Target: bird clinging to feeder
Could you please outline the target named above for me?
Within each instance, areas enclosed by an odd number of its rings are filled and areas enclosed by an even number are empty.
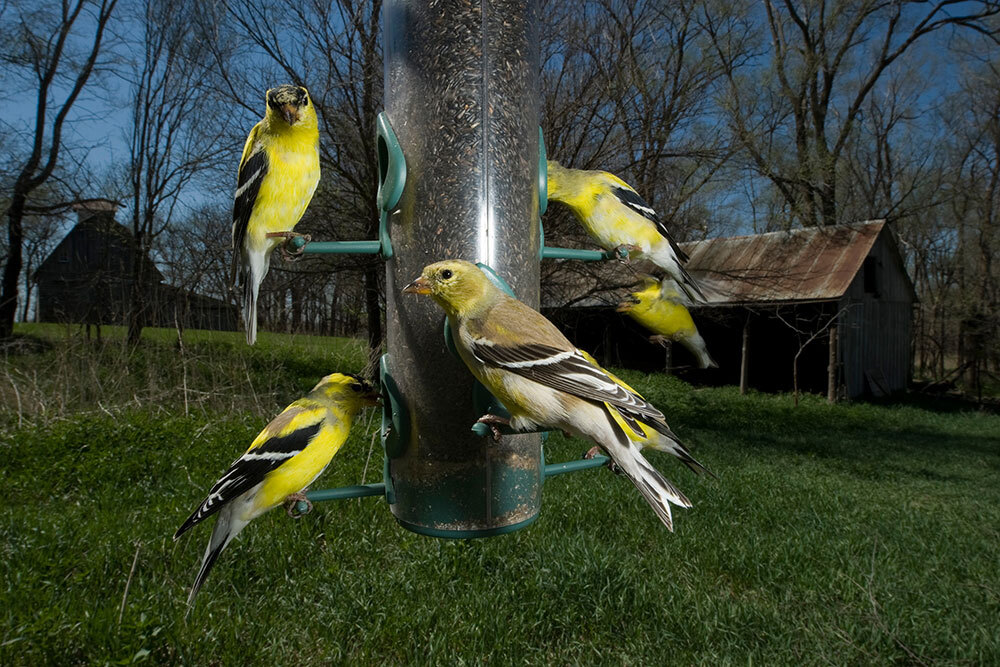
[[[403,292],[429,295],[445,310],[459,355],[475,376],[511,412],[510,420],[487,414],[478,420],[493,427],[505,423],[517,432],[543,427],[557,429],[592,440],[608,453],[618,468],[633,482],[667,528],[672,530],[671,504],[690,508],[690,501],[644,459],[639,450],[646,445],[669,451],[695,470],[701,468],[670,430],[662,413],[595,363],[592,357],[574,347],[543,315],[499,290],[479,268],[467,261],[451,260],[428,265],[418,278],[405,287]]]
[[[689,258],[673,239],[655,212],[631,186],[610,172],[570,169],[553,160],[547,160],[547,193],[550,200],[558,201],[568,206],[593,239],[606,250],[626,249],[640,253],[674,278],[691,301],[706,301],[705,296],[695,281],[682,266]]]
[[[242,310],[248,344],[256,341],[257,316],[257,301],[260,285],[268,271],[271,253],[277,246],[298,235],[292,231],[303,215],[313,196],[320,178],[318,121],[314,105],[305,87],[283,85],[269,90],[266,95],[267,108],[264,118],[253,127],[246,141],[240,164],[233,213],[232,239],[233,247],[231,282],[237,288],[237,276],[243,289]]]
[[[628,298],[618,305],[617,310],[628,315],[653,333],[649,342],[664,344],[668,341],[677,341],[689,350],[697,359],[700,369],[719,367],[709,354],[704,340],[698,331],[676,282],[668,278],[658,280],[650,276],[643,276],[643,282],[640,289],[630,294]]]
[[[188,599],[188,605],[192,603],[222,550],[252,520],[279,504],[286,503],[290,514],[294,502],[307,501],[302,491],[318,478],[347,439],[354,417],[363,407],[377,404],[378,395],[369,383],[353,375],[334,373],[323,378],[306,396],[291,403],[263,429],[243,455],[237,459],[211,489],[207,497],[174,534],[175,540],[191,528],[214,514],[218,516],[199,571]]]

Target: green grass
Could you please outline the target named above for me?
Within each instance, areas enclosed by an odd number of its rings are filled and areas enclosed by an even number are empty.
[[[48,422],[35,414],[1,432],[0,533],[4,566],[0,664],[150,663],[231,664],[427,663],[684,664],[998,663],[1000,647],[1000,417],[976,412],[942,411],[915,403],[831,405],[809,395],[795,408],[790,396],[740,395],[732,389],[696,390],[674,379],[622,372],[623,377],[665,410],[674,428],[719,478],[696,477],[667,456],[652,452],[649,458],[693,500],[694,509],[675,511],[676,533],[666,532],[627,481],[600,469],[550,479],[540,520],[521,532],[486,540],[446,541],[411,534],[396,525],[384,501],[376,498],[324,503],[298,522],[275,510],[255,522],[224,552],[187,620],[184,603],[210,531],[200,527],[175,544],[170,535],[266,419],[254,411],[183,411],[179,404],[85,411]],[[380,479],[378,445],[368,461],[372,420],[364,420],[316,488]],[[550,462],[577,457],[587,446],[555,434],[545,449]],[[299,366],[278,364],[292,399]],[[118,616],[137,547],[138,557],[120,624]]]
[[[124,328],[102,326],[102,340],[84,338],[79,327],[50,324],[18,324],[16,344],[0,350],[0,424],[25,424],[77,415],[80,411],[105,412],[124,407],[200,413],[205,417],[249,411],[259,416],[269,416],[289,402],[288,396],[309,390],[322,375],[335,371],[356,372],[364,367],[368,356],[363,342],[354,339],[263,333],[254,347],[248,347],[242,333],[190,330],[185,332],[183,349],[178,349],[176,332],[172,329],[145,328],[141,345],[129,348],[123,344]]]

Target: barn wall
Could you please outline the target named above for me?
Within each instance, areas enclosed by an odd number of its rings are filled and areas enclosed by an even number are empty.
[[[886,389],[893,392],[905,390],[910,382],[912,363],[911,351],[913,294],[897,251],[887,237],[888,231],[883,231],[867,256],[873,259],[865,263],[852,282],[840,306],[848,310],[841,316],[839,353],[841,359],[842,381],[850,398],[872,392],[865,372],[881,374]],[[866,292],[865,271],[875,270],[875,292]]]

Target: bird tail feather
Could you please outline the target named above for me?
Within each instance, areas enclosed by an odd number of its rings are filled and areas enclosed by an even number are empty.
[[[609,420],[617,436],[616,440],[602,445],[614,462],[634,484],[660,519],[669,530],[673,531],[670,503],[687,508],[691,507],[691,503],[682,492],[660,474],[642,455],[638,447],[631,441],[609,413]]]
[[[665,271],[672,277],[691,304],[707,302],[707,298],[697,283],[679,261],[668,243],[663,242],[653,248],[648,256],[655,264]]]
[[[194,601],[209,573],[213,568],[218,557],[225,548],[247,523],[233,516],[232,507],[225,507],[219,514],[203,558],[202,564],[191,590],[187,602],[189,606],[193,606]]]
[[[250,270],[245,270],[242,277],[243,287],[244,291],[242,309],[243,320],[246,333],[247,344],[253,345],[256,341],[257,327],[257,299],[259,291],[259,284]]]
[[[714,361],[707,350],[707,346],[702,336],[696,331],[693,336],[681,340],[681,343],[691,351],[696,357],[699,363],[699,367],[703,369],[712,368],[718,368],[718,364]]]

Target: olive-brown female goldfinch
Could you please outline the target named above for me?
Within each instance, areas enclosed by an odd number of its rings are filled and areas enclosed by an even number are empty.
[[[429,295],[445,309],[459,355],[477,379],[499,399],[511,414],[509,425],[515,430],[531,430],[538,427],[557,429],[592,440],[603,449],[635,485],[665,525],[672,530],[670,503],[690,508],[690,501],[645,460],[639,449],[669,440],[672,446],[665,448],[693,468],[700,467],[670,430],[662,413],[595,363],[590,356],[574,347],[546,317],[498,289],[477,266],[465,261],[453,260],[429,264],[418,278],[404,288],[404,292]],[[508,423],[497,415],[484,415],[479,421],[489,424]]]

